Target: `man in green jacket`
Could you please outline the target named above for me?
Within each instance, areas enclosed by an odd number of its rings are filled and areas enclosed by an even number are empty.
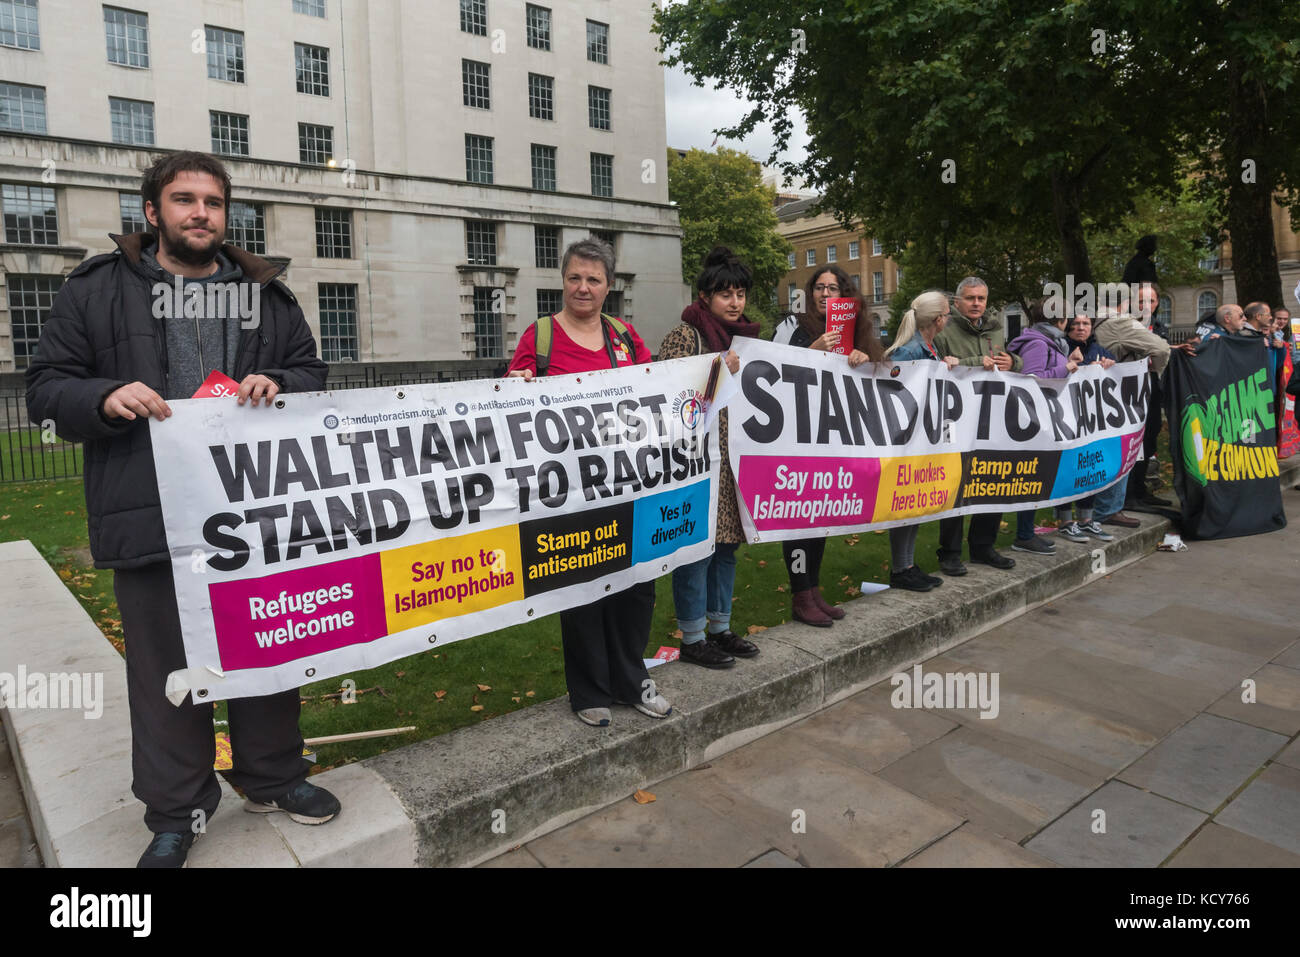
[[[1006,352],[1004,331],[999,321],[985,316],[988,294],[987,284],[979,277],[966,277],[957,286],[952,319],[936,337],[934,344],[940,355],[956,356],[962,365],[1017,372],[1022,369],[1022,359]],[[1016,561],[997,552],[994,548],[1002,517],[1002,513],[982,513],[971,516],[968,541],[971,561],[1006,570],[1014,567]],[[938,554],[941,570],[948,576],[963,576],[968,572],[961,559],[962,516],[954,516],[940,520]]]

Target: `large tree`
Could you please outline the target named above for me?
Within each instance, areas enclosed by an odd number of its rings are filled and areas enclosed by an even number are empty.
[[[997,245],[1003,236],[1040,237],[1032,260],[1054,259],[1079,282],[1092,279],[1084,222],[1111,229],[1131,210],[1134,197],[1144,188],[1177,186],[1173,105],[1182,93],[1156,80],[1176,78],[1178,69],[1166,51],[1144,51],[1139,65],[1136,41],[1116,16],[1097,22],[1103,0],[1081,0],[1048,6],[1039,0],[840,0],[808,10],[782,0],[687,0],[661,9],[655,17],[668,64],[680,64],[697,81],[721,82],[753,104],[752,112],[722,135],[742,137],[764,121],[777,133],[774,154],[786,147],[796,109],[805,115],[812,142],[805,158],[789,169],[826,193],[826,204],[845,219],[859,218],[895,252],[916,241],[933,246],[948,219],[950,252]],[[1045,258],[1041,238],[1055,240],[1055,254]]]
[[[726,245],[749,266],[755,277],[746,312],[769,329],[775,317],[776,287],[787,270],[787,256],[792,247],[776,230],[777,220],[774,209],[775,187],[764,185],[760,164],[744,153],[723,147],[711,152],[692,148],[683,159],[674,150],[668,153],[669,199],[677,205],[683,231],[682,250],[682,280],[693,288],[705,255],[716,245]]]

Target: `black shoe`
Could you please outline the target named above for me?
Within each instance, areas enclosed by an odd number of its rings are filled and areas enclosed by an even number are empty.
[[[891,572],[890,579],[890,587],[919,592],[927,592],[936,587],[930,581],[928,576],[923,576],[914,564],[900,572]]]
[[[322,824],[327,822],[339,813],[341,806],[339,801],[327,790],[315,786],[304,780],[292,790],[278,798],[267,802],[258,802],[251,799],[245,802],[244,809],[252,813],[271,813],[277,811],[285,811],[295,822],[303,824]]]
[[[952,557],[940,559],[940,570],[946,575],[956,577],[967,575],[967,568],[960,558]]]
[[[707,641],[715,645],[726,653],[737,657],[748,658],[756,657],[760,651],[759,647],[755,644],[729,630],[719,633],[707,635]]]
[[[733,667],[735,663],[735,659],[715,643],[706,640],[689,643],[682,642],[680,650],[680,660],[697,664],[712,669],[723,669]]]
[[[943,583],[943,578],[938,576],[929,575],[920,570],[918,565],[913,567],[916,567],[920,577],[930,582],[935,587],[940,587]]]
[[[995,550],[990,550],[986,553],[982,553],[979,555],[972,555],[970,560],[974,563],[986,564],[998,569],[1007,570],[1015,567],[1015,560],[1002,555]]]
[[[1027,540],[1016,539],[1013,544],[1013,550],[1045,555],[1055,554],[1055,545],[1046,541],[1041,537],[1036,535]]]
[[[154,834],[153,838],[138,862],[136,868],[182,868],[186,862],[188,851],[195,841],[196,835],[191,832],[160,832]]]

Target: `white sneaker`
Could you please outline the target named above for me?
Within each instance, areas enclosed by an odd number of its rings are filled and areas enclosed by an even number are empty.
[[[605,727],[610,725],[611,721],[611,714],[609,708],[593,708],[582,710],[575,712],[578,718],[586,724],[598,727]]]
[[[1114,540],[1114,536],[1103,529],[1099,522],[1094,520],[1075,526],[1081,531],[1096,538],[1101,541],[1108,542]]]
[[[637,710],[644,714],[653,718],[665,718],[671,714],[672,708],[669,702],[661,694],[657,694],[648,701],[640,698],[634,705]]]
[[[1058,531],[1061,536],[1073,542],[1083,543],[1088,541],[1087,535],[1084,534],[1077,521],[1071,521],[1061,526]]]

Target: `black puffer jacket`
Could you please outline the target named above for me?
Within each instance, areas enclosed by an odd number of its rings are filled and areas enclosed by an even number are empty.
[[[70,274],[55,299],[26,377],[28,413],[34,423],[52,420],[61,438],[84,442],[84,483],[88,517],[90,547],[96,568],[128,568],[169,560],[147,420],[108,420],[100,413],[104,399],[117,388],[139,380],[161,395],[167,395],[166,320],[153,318],[152,290],[155,280],[139,262],[142,247],[157,241],[145,233],[124,236],[112,236],[120,250],[87,259]],[[323,390],[329,367],[317,356],[315,340],[293,295],[276,278],[284,269],[228,244],[221,251],[242,269],[245,278],[261,284],[260,327],[243,330],[230,374],[237,382],[252,373],[277,380],[284,392]]]

